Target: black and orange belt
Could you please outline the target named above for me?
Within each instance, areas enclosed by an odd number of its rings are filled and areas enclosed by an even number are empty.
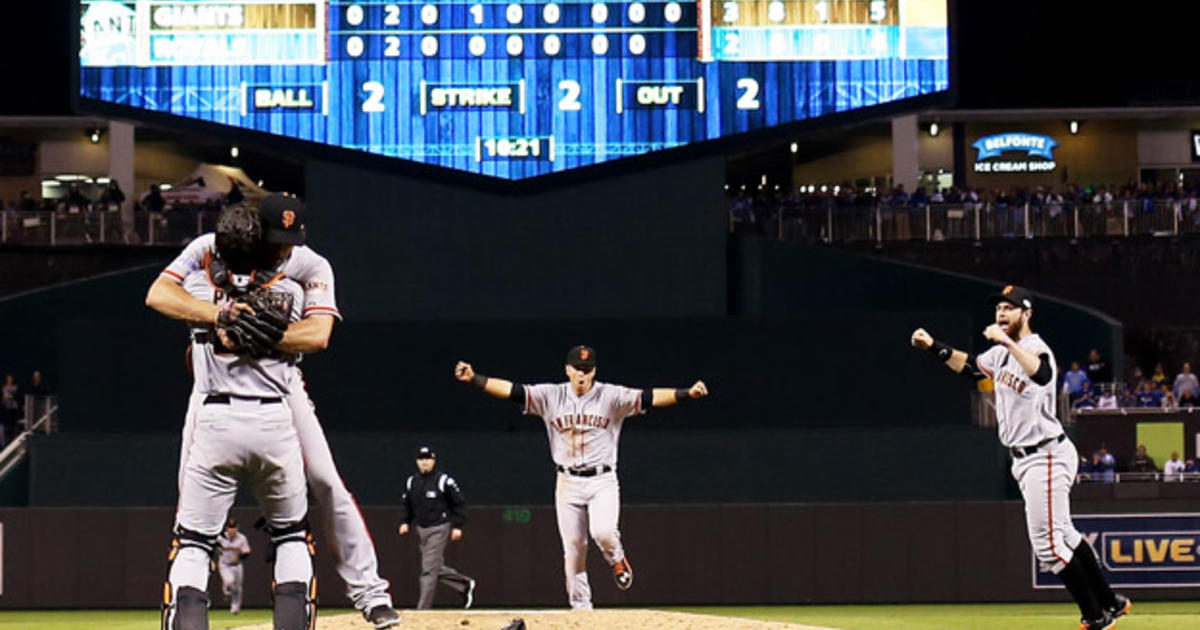
[[[616,468],[606,465],[601,465],[589,467],[565,467],[561,466],[555,466],[558,472],[580,477],[590,477],[605,473],[612,472]]]
[[[1061,434],[1056,437],[1047,438],[1034,445],[1025,447],[1009,447],[1010,454],[1015,458],[1022,458],[1035,452],[1052,443],[1060,443],[1066,439],[1065,434]]]

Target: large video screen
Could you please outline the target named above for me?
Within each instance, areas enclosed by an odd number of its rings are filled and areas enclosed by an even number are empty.
[[[619,0],[138,0],[134,2],[81,1],[80,95],[86,99],[197,119],[512,180],[562,171],[949,89],[947,0]]]

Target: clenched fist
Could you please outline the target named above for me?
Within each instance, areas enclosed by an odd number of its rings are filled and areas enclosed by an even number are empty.
[[[922,328],[919,328],[913,332],[911,338],[911,345],[920,350],[927,350],[933,345],[933,338],[927,331]]]
[[[454,375],[457,380],[461,382],[469,382],[474,378],[475,373],[471,365],[460,360],[456,365],[454,372]]]
[[[997,344],[1005,343],[1010,339],[1006,331],[998,324],[990,324],[982,334],[990,341]]]
[[[703,381],[698,380],[694,385],[689,388],[688,393],[690,398],[695,399],[707,396],[708,392],[706,385]]]

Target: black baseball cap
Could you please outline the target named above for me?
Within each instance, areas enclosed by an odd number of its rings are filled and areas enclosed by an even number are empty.
[[[304,203],[296,197],[278,193],[272,193],[263,199],[259,208],[259,213],[263,225],[264,240],[269,243],[298,245],[305,241],[305,221],[306,207]]]
[[[228,528],[238,528],[238,523],[235,518],[230,517],[227,521],[225,527]]]
[[[417,459],[436,459],[437,457],[436,453],[426,446],[423,446],[418,449],[416,456]]]
[[[576,368],[595,368],[596,364],[596,354],[594,349],[588,346],[580,345],[570,349],[567,356],[566,364]]]
[[[1033,309],[1033,296],[1031,292],[1024,288],[1011,285],[1006,285],[1000,292],[989,297],[989,304],[993,306],[1001,302],[1006,302],[1022,309]]]

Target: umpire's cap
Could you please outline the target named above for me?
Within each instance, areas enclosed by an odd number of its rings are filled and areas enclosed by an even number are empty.
[[[238,528],[238,523],[235,518],[229,517],[225,525],[226,528]]]
[[[417,459],[436,459],[437,457],[436,453],[433,450],[426,446],[423,446],[418,449],[416,456]]]
[[[1033,296],[1031,292],[1024,288],[1011,285],[1007,285],[1000,292],[989,297],[989,304],[993,306],[1001,302],[1007,302],[1018,308],[1025,309],[1033,309]]]
[[[263,238],[267,243],[301,245],[305,240],[305,219],[306,207],[304,203],[296,197],[279,193],[272,193],[262,200],[259,210],[264,230]]]
[[[594,349],[588,346],[580,345],[570,349],[567,355],[566,364],[579,369],[586,368],[590,369],[596,367],[596,354]]]

